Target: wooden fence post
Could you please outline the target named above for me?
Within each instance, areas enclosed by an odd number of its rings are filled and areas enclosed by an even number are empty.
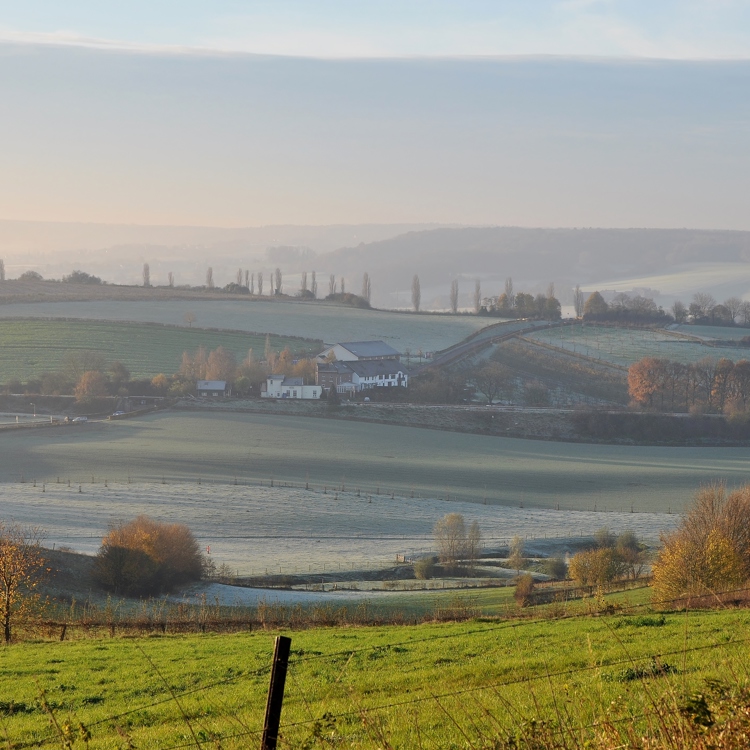
[[[291,638],[283,636],[276,636],[275,643],[273,662],[266,709],[262,739],[261,750],[276,750],[288,663],[291,642]]]

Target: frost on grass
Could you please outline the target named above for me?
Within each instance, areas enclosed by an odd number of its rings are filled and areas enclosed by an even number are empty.
[[[679,516],[658,513],[598,512],[522,508],[426,498],[416,498],[349,492],[341,492],[238,484],[152,483],[116,483],[83,485],[51,484],[42,488],[29,483],[0,485],[3,514],[21,524],[32,523],[45,529],[47,545],[65,545],[83,553],[96,553],[109,524],[146,514],[160,521],[186,524],[217,565],[225,564],[242,575],[278,574],[379,568],[394,563],[398,554],[411,557],[434,552],[433,526],[447,511],[461,513],[469,521],[478,521],[486,550],[505,546],[515,534],[528,539],[573,538],[590,535],[606,524],[614,533],[630,528],[640,537],[655,541],[661,531],[674,528]]]

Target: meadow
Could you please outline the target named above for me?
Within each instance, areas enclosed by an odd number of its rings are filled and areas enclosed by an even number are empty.
[[[683,324],[674,327],[673,330],[691,336],[706,340],[739,340],[746,336],[750,335],[750,329],[742,327],[716,326],[707,326]]]
[[[531,341],[536,341],[589,357],[596,360],[606,361],[626,368],[644,357],[659,357],[684,363],[695,362],[705,357],[721,358],[726,357],[735,361],[746,357],[744,350],[735,347],[707,346],[699,342],[653,330],[615,328],[587,324],[559,327],[536,332],[525,337]]]
[[[392,747],[459,748],[518,747],[494,742],[525,734],[538,736],[528,747],[553,747],[540,741],[548,732],[556,747],[579,747],[604,732],[641,734],[665,728],[694,695],[734,689],[747,683],[750,621],[747,611],[729,610],[658,614],[619,596],[622,614],[595,618],[570,616],[562,619],[486,620],[393,627],[329,627],[291,632],[292,644],[281,722],[281,747]],[[229,635],[204,634],[19,643],[3,650],[0,686],[3,735],[10,747],[62,747],[61,734],[94,750],[125,747],[172,749],[203,746],[230,749],[259,745],[268,684],[274,632],[259,631]]]
[[[172,374],[179,369],[183,351],[193,351],[202,346],[209,350],[222,346],[233,352],[240,362],[247,356],[248,349],[252,348],[258,358],[262,358],[266,341],[266,334],[203,330],[196,328],[102,321],[8,319],[0,321],[0,383],[15,378],[24,381],[47,372],[59,370],[63,366],[66,353],[92,349],[101,354],[107,362],[120,361],[128,368],[134,377],[152,377],[159,373]],[[288,345],[293,352],[308,355],[317,354],[323,342],[296,337],[271,335],[270,340],[272,348],[278,352]]]
[[[116,482],[90,479],[80,484],[54,480],[42,489],[41,482],[1,485],[3,517],[45,529],[45,546],[69,547],[81,553],[95,554],[110,523],[144,513],[164,522],[186,523],[217,566],[225,564],[235,573],[244,576],[282,575],[379,569],[394,565],[399,554],[408,557],[436,553],[433,526],[446,512],[461,512],[468,523],[479,522],[485,548],[492,551],[507,546],[515,534],[525,537],[530,554],[547,540],[559,540],[560,547],[575,552],[575,539],[589,537],[605,524],[617,533],[629,528],[655,545],[660,532],[673,528],[680,519],[677,514],[579,511],[516,507],[423,497],[343,491],[314,484],[309,488],[245,484],[198,482]],[[236,591],[223,589],[215,593],[231,598]]]
[[[226,300],[207,299],[203,300],[104,301],[37,303],[14,303],[0,306],[0,318],[73,318],[106,321],[126,321],[184,325],[185,314],[194,314],[193,328],[212,328],[254,332],[268,332],[277,336],[307,338],[331,343],[348,341],[383,340],[402,353],[408,348],[415,353],[441,350],[457,342],[494,321],[472,315],[413,314],[374,310],[362,310],[324,302],[310,303],[290,301]]]
[[[38,484],[70,479],[74,485],[107,479],[112,482],[141,481],[242,483],[248,481],[322,485],[373,494],[438,498],[451,507],[447,500],[514,506],[593,511],[682,512],[699,484],[723,479],[733,486],[750,480],[750,461],[744,448],[616,446],[534,441],[332,419],[259,414],[172,411],[120,421],[98,422],[38,430],[11,431],[0,434],[0,483],[36,480]]]

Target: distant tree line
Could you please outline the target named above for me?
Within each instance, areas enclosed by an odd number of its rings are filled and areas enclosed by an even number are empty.
[[[513,281],[510,277],[506,279],[504,292],[496,297],[484,298],[477,314],[509,318],[523,318],[553,320],[559,320],[561,316],[561,304],[555,296],[554,284],[550,284],[545,294],[534,295],[522,292],[514,292]]]
[[[608,304],[600,292],[595,291],[582,303],[581,287],[576,287],[574,294],[577,317],[582,317],[585,321],[645,324],[689,323],[701,325],[726,326],[750,326],[750,302],[746,302],[736,297],[730,297],[720,304],[709,294],[697,292],[688,306],[678,299],[668,312],[657,306],[653,299],[640,295],[616,294]]]

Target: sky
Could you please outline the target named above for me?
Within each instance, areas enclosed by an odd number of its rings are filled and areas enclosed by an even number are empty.
[[[717,59],[746,57],[750,46],[750,2],[746,0],[460,0],[211,0],[132,0],[126,3],[107,0],[45,0],[0,2],[0,39],[8,40],[120,46],[145,49],[184,48],[299,56],[354,57],[502,55],[535,55],[539,54],[654,57],[673,59]]]
[[[421,222],[539,226],[690,227],[750,230],[744,199],[750,186],[750,0],[486,0],[273,1],[199,0],[0,2],[0,144],[0,219],[223,226]]]

